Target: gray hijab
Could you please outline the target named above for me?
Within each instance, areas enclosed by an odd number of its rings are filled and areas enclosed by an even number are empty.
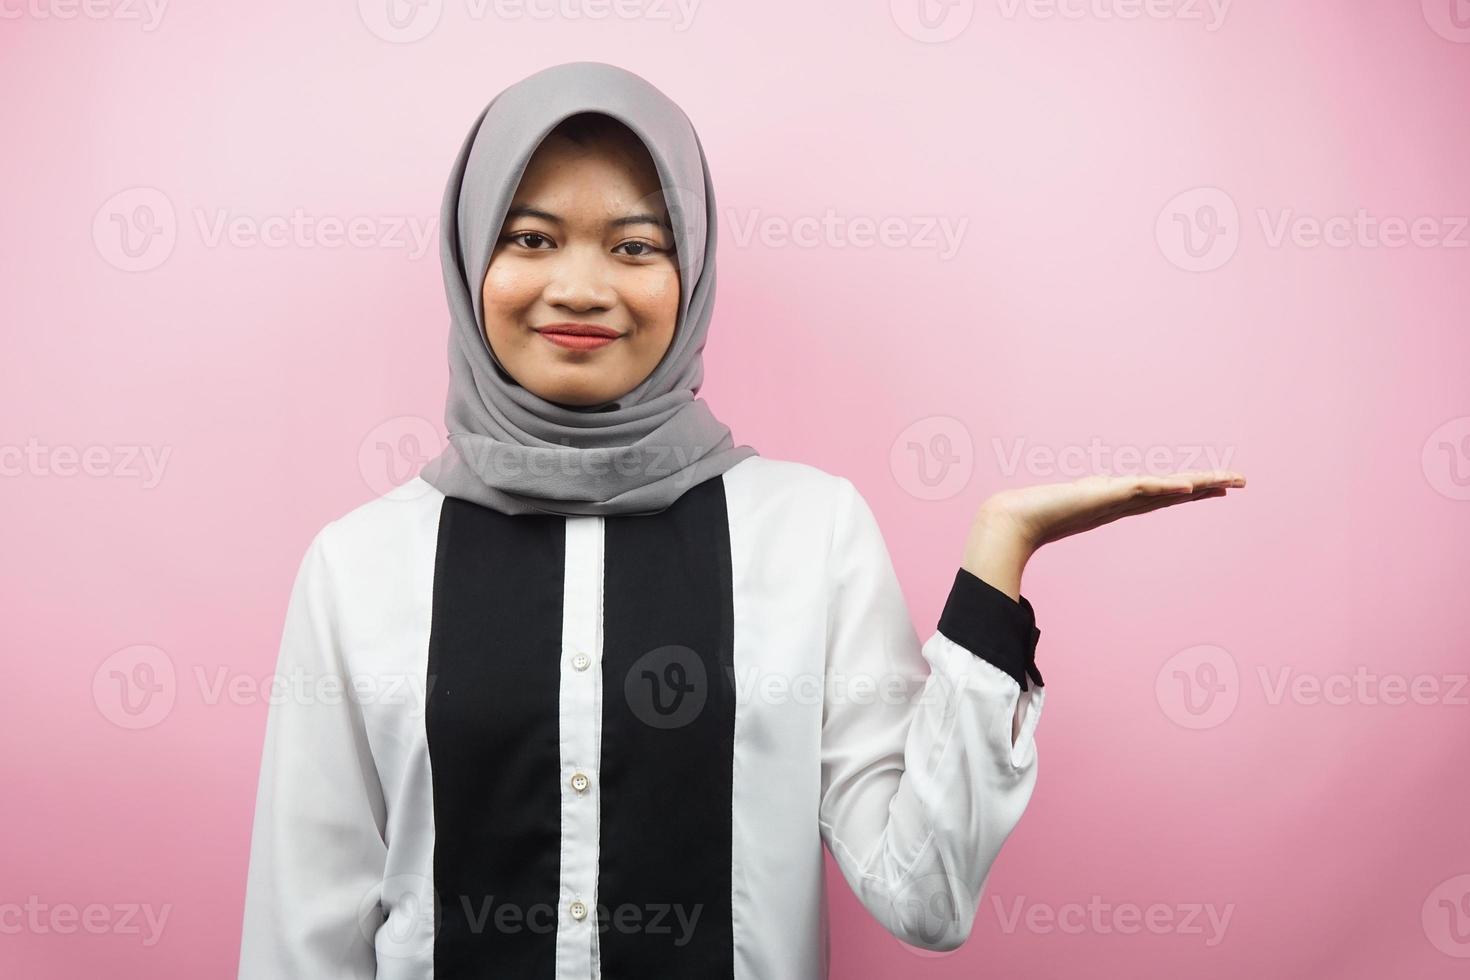
[[[451,319],[449,343],[450,378],[446,412],[449,446],[422,469],[421,477],[447,495],[465,499],[507,514],[611,515],[659,513],[694,485],[721,474],[757,450],[734,444],[731,434],[697,395],[703,380],[702,358],[715,295],[716,212],[712,183],[702,147],[690,120],[675,103],[642,77],[608,63],[574,62],[543,69],[495,95],[474,123],[455,160],[441,208],[440,253]],[[624,396],[599,406],[569,407],[546,401],[514,381],[491,351],[483,330],[481,285],[506,214],[526,166],[542,139],[566,117],[587,111],[601,112],[627,125],[644,142],[655,164],[672,224],[681,280],[679,316],[670,348],[650,375]]]

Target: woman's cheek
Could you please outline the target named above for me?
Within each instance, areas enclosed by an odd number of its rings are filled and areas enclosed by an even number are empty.
[[[491,268],[485,279],[483,300],[486,307],[491,305],[502,306],[514,306],[520,304],[524,295],[532,289],[528,278],[525,274],[506,269]]]
[[[667,268],[651,268],[631,286],[630,304],[636,305],[644,321],[660,321],[671,332],[677,315],[680,296],[680,280],[671,263]]]

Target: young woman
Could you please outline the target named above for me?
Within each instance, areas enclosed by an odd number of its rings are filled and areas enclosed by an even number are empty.
[[[902,941],[933,950],[955,949],[968,935],[989,869],[1032,795],[1045,690],[1033,658],[1039,631],[1019,585],[1026,560],[1040,545],[1116,519],[1245,485],[1235,472],[1088,479],[1001,492],[980,505],[937,628],[921,645],[873,512],[849,480],[738,445],[697,394],[715,290],[715,201],[703,150],[685,113],[640,76],[604,63],[550,67],[501,92],[475,122],[452,169],[441,217],[441,250],[451,315],[448,449],[410,483],[327,524],[308,547],[290,598],[277,672],[306,680],[269,711],[250,859],[240,970],[241,978],[811,978],[828,975],[823,844],[864,906]]]

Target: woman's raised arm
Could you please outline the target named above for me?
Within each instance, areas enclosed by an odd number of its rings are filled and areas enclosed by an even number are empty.
[[[828,679],[821,734],[820,832],[848,883],[870,913],[891,933],[911,945],[934,950],[954,949],[968,937],[985,881],[999,850],[1027,807],[1036,777],[1035,732],[1046,696],[1031,656],[1038,636],[1028,603],[1017,601],[960,568],[936,630],[921,647],[886,546],[870,507],[849,481],[840,477],[829,574]]]

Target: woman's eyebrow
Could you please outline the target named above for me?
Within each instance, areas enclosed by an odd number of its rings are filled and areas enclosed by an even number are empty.
[[[634,224],[651,224],[663,227],[672,227],[658,216],[646,213],[627,216],[613,220],[610,224],[617,227]]]
[[[525,205],[519,205],[509,208],[505,219],[520,218],[535,218],[557,224],[565,223],[561,217],[541,209]],[[636,224],[651,224],[663,227],[671,227],[659,217],[650,213],[640,213],[617,218],[609,222],[610,226],[617,227]]]

